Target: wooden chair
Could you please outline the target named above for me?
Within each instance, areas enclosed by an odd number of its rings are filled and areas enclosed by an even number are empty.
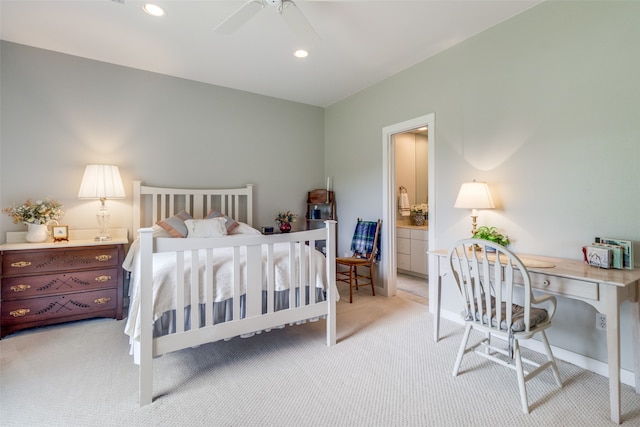
[[[363,221],[358,218],[352,241],[351,249],[354,254],[350,257],[340,257],[336,258],[336,264],[348,267],[348,271],[336,271],[336,280],[349,284],[350,300],[352,304],[353,287],[357,289],[361,286],[371,286],[373,296],[375,296],[375,291],[373,267],[374,263],[378,260],[380,255],[379,244],[379,236],[381,225],[381,219],[376,222],[372,221]],[[368,268],[368,274],[358,275],[358,267],[364,267]],[[358,278],[369,281],[366,283],[359,283]]]
[[[516,371],[520,394],[521,405],[523,413],[529,413],[525,383],[546,369],[550,367],[558,387],[562,387],[559,372],[545,333],[550,326],[556,307],[556,298],[548,294],[537,298],[532,294],[529,273],[520,259],[505,247],[485,240],[467,239],[456,242],[449,252],[449,264],[462,297],[466,326],[453,371],[454,376],[458,375],[463,357],[468,353],[472,352]],[[518,340],[531,338],[538,333],[545,348],[547,361],[540,364],[522,357]],[[478,343],[466,348],[472,328],[484,333],[485,337]],[[523,362],[533,367],[533,371],[529,372],[524,369]],[[499,347],[492,338],[500,338],[504,343]],[[531,307],[542,303],[546,305],[547,309]]]

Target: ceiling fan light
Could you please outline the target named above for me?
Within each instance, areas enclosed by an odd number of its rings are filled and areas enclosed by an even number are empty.
[[[294,51],[293,55],[298,58],[304,58],[308,56],[308,51],[301,49]]]
[[[162,8],[154,4],[150,3],[146,3],[143,7],[144,12],[152,16],[159,17],[164,16],[165,12]]]

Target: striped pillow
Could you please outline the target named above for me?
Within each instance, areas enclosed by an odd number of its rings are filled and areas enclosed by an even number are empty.
[[[184,210],[171,217],[157,222],[157,224],[170,233],[172,237],[183,238],[187,236],[188,230],[186,226],[184,221],[193,218],[190,214]]]

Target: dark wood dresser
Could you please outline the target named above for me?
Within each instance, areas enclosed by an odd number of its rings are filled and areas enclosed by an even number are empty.
[[[107,242],[96,242],[91,239],[74,239],[72,233],[69,242],[32,244],[28,243],[8,243],[0,246],[1,286],[0,315],[0,338],[18,330],[64,322],[98,317],[123,318],[124,282],[124,273],[122,267],[127,240],[125,229],[124,238],[114,236],[112,240]]]

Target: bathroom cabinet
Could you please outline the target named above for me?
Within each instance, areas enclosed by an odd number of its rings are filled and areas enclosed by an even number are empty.
[[[427,255],[428,247],[428,230],[424,227],[396,227],[396,243],[397,269],[406,272],[416,275],[424,276],[428,276],[428,259]]]

